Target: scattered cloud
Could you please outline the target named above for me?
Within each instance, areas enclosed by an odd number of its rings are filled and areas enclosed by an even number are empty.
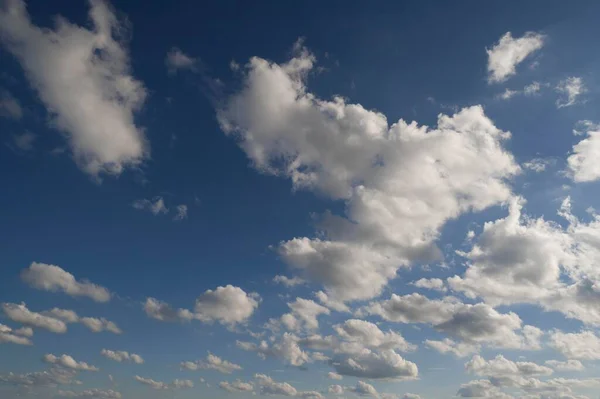
[[[561,81],[556,87],[556,91],[562,94],[564,97],[556,101],[557,108],[562,108],[571,106],[577,104],[579,97],[587,91],[587,89],[581,77],[570,77],[566,79]]]
[[[600,166],[597,161],[600,151],[600,124],[595,124],[589,121],[579,121],[577,128],[583,128],[584,132],[577,129],[573,130],[577,134],[585,134],[586,137],[573,146],[573,153],[567,159],[568,168],[570,177],[576,182],[591,182],[600,179]]]
[[[98,371],[100,370],[96,367],[88,364],[84,362],[79,362],[74,359],[71,356],[64,354],[60,356],[56,356],[52,354],[47,354],[43,356],[42,360],[47,363],[61,366],[62,367],[80,371]]]
[[[141,356],[134,353],[130,353],[125,351],[115,351],[104,349],[102,349],[101,354],[102,356],[120,363],[123,362],[131,362],[137,364],[142,364],[145,362]]]
[[[137,375],[133,377],[135,380],[156,390],[181,389],[190,388],[194,388],[194,383],[190,380],[175,379],[173,382],[169,383],[158,381],[148,378],[141,377]]]
[[[516,66],[525,60],[529,55],[543,47],[544,43],[544,36],[538,33],[532,32],[528,32],[523,36],[519,38],[513,38],[511,32],[507,32],[500,39],[491,49],[486,49],[488,57],[488,70],[489,74],[488,79],[488,83],[499,83],[504,81],[516,74]]]
[[[219,387],[229,392],[252,392],[254,389],[254,384],[251,382],[244,382],[238,379],[232,382],[223,381],[218,384]]]
[[[18,304],[12,303],[3,303],[1,306],[4,313],[10,320],[32,327],[44,329],[54,333],[64,333],[68,330],[66,324],[61,320],[31,311],[27,308],[25,303]]]
[[[180,221],[188,218],[188,206],[184,204],[181,204],[176,206],[175,210],[175,214],[173,218],[173,220],[178,221]]]
[[[29,328],[23,328],[15,330],[5,325],[0,324],[0,344],[5,343],[10,343],[20,345],[33,345],[29,337],[33,336],[33,331]]]
[[[73,399],[121,399],[122,397],[121,393],[117,391],[111,390],[89,389],[82,391],[77,392],[71,391],[67,391],[59,390],[57,396],[61,397]]]
[[[161,197],[156,197],[151,200],[143,199],[135,200],[132,204],[133,208],[139,210],[145,210],[150,212],[155,215],[164,214],[168,213],[169,209],[165,205],[164,199]]]
[[[181,70],[185,70],[196,71],[197,67],[198,60],[186,54],[177,47],[172,47],[167,54],[165,61],[169,74],[174,74]]]
[[[215,370],[220,372],[224,374],[230,374],[236,371],[242,370],[241,366],[223,359],[210,353],[207,356],[205,361],[198,361],[192,362],[188,361],[180,363],[180,368],[193,371],[200,369],[211,370]]]

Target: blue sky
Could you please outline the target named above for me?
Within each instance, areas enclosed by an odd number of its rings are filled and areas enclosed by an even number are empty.
[[[434,2],[247,4],[240,2],[57,2],[7,0],[0,2],[0,176],[4,188],[0,201],[0,396],[10,398],[241,398],[259,397],[421,399],[456,398],[529,399],[596,399],[600,381],[600,218],[598,214],[600,134],[598,71],[600,67],[596,2]]]

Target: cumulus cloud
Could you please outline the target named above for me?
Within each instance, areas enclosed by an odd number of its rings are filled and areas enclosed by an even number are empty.
[[[12,321],[33,327],[45,329],[54,333],[64,333],[68,330],[66,324],[61,320],[38,313],[30,311],[26,306],[25,303],[18,304],[12,303],[2,303],[2,309],[5,315]]]
[[[23,0],[9,0],[0,12],[0,38],[7,50],[15,56],[23,68],[30,83],[52,117],[52,124],[65,134],[76,161],[84,171],[95,176],[102,172],[119,175],[127,166],[138,166],[149,153],[147,142],[143,132],[134,122],[134,114],[142,105],[146,96],[144,85],[131,75],[127,50],[123,45],[123,33],[126,28],[105,1],[91,0],[89,16],[93,26],[89,29],[75,25],[64,18],[58,19],[55,29],[41,28],[32,23]]]
[[[492,384],[489,380],[474,380],[462,385],[458,391],[456,396],[463,398],[478,398],[501,399],[513,399],[513,397],[500,391],[500,389]]]
[[[90,390],[79,391],[81,392],[67,391],[59,390],[57,396],[74,399],[121,399],[122,397],[121,393],[113,390],[88,389]]]
[[[562,108],[571,106],[577,104],[579,97],[587,91],[587,89],[581,77],[570,77],[561,81],[555,88],[557,92],[561,93],[563,97],[557,100],[556,103],[557,108]]]
[[[578,360],[569,359],[568,361],[549,360],[545,362],[548,366],[558,371],[581,371],[585,369],[584,365]]]
[[[21,119],[23,113],[22,108],[19,102],[9,91],[0,88],[0,116],[13,119]]]
[[[553,369],[530,362],[514,362],[507,359],[503,355],[498,355],[493,359],[487,360],[476,354],[472,359],[465,364],[465,369],[469,372],[480,376],[484,376],[496,378],[519,376],[525,377],[540,376],[547,376],[553,374]]]
[[[33,262],[29,267],[21,272],[21,279],[30,286],[37,289],[53,292],[62,292],[71,296],[82,296],[87,297],[97,302],[108,302],[111,296],[110,292],[105,288],[87,281],[77,281],[75,277],[70,273],[58,266],[35,262]]]
[[[15,330],[5,325],[0,324],[0,343],[10,343],[20,345],[32,345],[31,339],[27,338],[33,336],[33,331],[29,328],[23,328]]]
[[[367,349],[358,354],[339,355],[329,362],[338,374],[343,375],[361,378],[378,379],[415,379],[418,375],[418,368],[416,364],[403,358],[393,350],[372,351]]]
[[[41,314],[51,317],[62,320],[66,323],[75,323],[79,322],[79,317],[76,312],[66,309],[54,308],[48,311],[45,311]]]
[[[151,200],[144,199],[135,200],[132,204],[132,208],[139,210],[145,210],[150,212],[154,215],[165,214],[169,212],[168,208],[165,205],[164,199],[161,197],[156,197]]]
[[[175,74],[179,70],[189,70],[194,71],[196,70],[198,61],[194,58],[186,54],[177,47],[172,47],[167,54],[165,61],[169,74]]]
[[[172,219],[176,221],[180,221],[188,218],[188,206],[184,204],[181,204],[176,206],[175,210],[175,214]]]
[[[422,278],[412,283],[415,287],[433,290],[442,292],[446,292],[447,290],[445,283],[442,279],[436,278],[426,279],[428,278]]]
[[[252,382],[244,382],[238,379],[232,382],[223,381],[218,384],[220,388],[225,390],[229,392],[251,392],[254,390],[254,386]]]
[[[343,376],[337,373],[333,372],[328,372],[327,377],[334,380],[342,380],[343,378]]]
[[[534,158],[522,164],[523,168],[538,173],[545,171],[547,167],[555,163],[555,159],[551,158]]]
[[[428,340],[430,339],[424,341],[425,345],[437,351],[442,354],[451,353],[458,357],[465,357],[480,351],[480,346],[475,344],[471,344],[463,342],[457,342],[448,338],[446,338],[442,340]]]
[[[271,377],[263,374],[256,374],[254,379],[256,379],[262,395],[271,395],[292,396],[296,396],[298,393],[297,389],[293,387],[293,386],[286,382],[278,382],[274,381]]]
[[[103,332],[105,331],[110,332],[116,334],[121,334],[122,330],[113,322],[103,318],[84,317],[79,320],[81,324],[82,324],[90,330],[95,333]]]
[[[278,275],[273,278],[273,282],[284,285],[285,286],[289,288],[289,287],[293,287],[299,285],[305,284],[306,282],[305,280],[300,278],[296,276],[292,277],[291,278],[283,275]]]
[[[230,374],[235,371],[242,370],[242,367],[234,363],[230,362],[210,353],[207,356],[205,361],[199,361],[193,362],[187,361],[180,364],[181,368],[193,371],[199,369],[209,369],[216,370],[222,373],[226,374]]]
[[[58,367],[53,367],[50,369],[45,371],[28,373],[22,374],[18,374],[11,372],[7,374],[0,375],[0,383],[13,385],[13,386],[29,388],[54,387],[64,385],[76,384],[78,381],[74,379],[77,371],[71,369]]]
[[[341,338],[357,348],[358,352],[362,352],[365,347],[370,349],[379,350],[383,350],[392,349],[407,352],[416,350],[416,346],[408,342],[399,334],[390,330],[386,332],[382,331],[378,326],[373,323],[367,321],[355,319],[350,319],[341,324],[335,325],[333,328]],[[342,343],[340,350],[346,349]]]
[[[529,55],[543,47],[544,43],[544,36],[538,33],[532,32],[528,32],[523,36],[519,38],[513,38],[511,32],[507,32],[500,39],[491,49],[486,49],[488,57],[488,83],[497,83],[505,81],[511,76],[516,74],[516,66],[525,60]]]
[[[302,329],[311,330],[316,330],[319,326],[317,318],[321,314],[330,315],[330,310],[327,308],[318,304],[312,300],[309,300],[301,298],[295,298],[297,299],[293,302],[287,303],[292,312],[284,314],[281,318],[281,321],[284,326],[290,330],[294,330],[297,331]]]
[[[170,322],[175,321],[188,321],[193,318],[193,314],[189,310],[183,309],[175,309],[165,302],[154,298],[147,298],[143,306],[145,312],[148,316],[157,320]]]
[[[194,310],[194,317],[204,322],[218,322],[222,324],[231,325],[245,322],[253,313],[258,306],[260,299],[259,294],[251,293],[249,294],[240,288],[230,285],[217,287],[215,290],[208,290],[196,299]]]
[[[57,365],[62,367],[80,371],[96,371],[100,370],[96,367],[88,364],[84,362],[79,362],[74,359],[71,356],[64,354],[60,356],[56,356],[52,354],[47,354],[43,356],[42,360],[47,363]]]
[[[336,395],[340,395],[344,394],[344,388],[340,385],[330,385],[328,388],[328,393],[331,394]]]
[[[156,390],[179,389],[192,388],[195,386],[191,380],[181,379],[174,379],[171,383],[167,383],[160,381],[158,381],[148,378],[141,377],[137,375],[133,377],[135,380]]]
[[[132,362],[136,364],[142,364],[145,362],[141,356],[134,353],[130,353],[126,351],[115,351],[104,349],[102,349],[101,354],[102,356],[120,363],[123,362]]]
[[[586,137],[573,146],[573,152],[567,159],[569,173],[570,177],[576,182],[590,182],[600,179],[600,167],[596,161],[600,155],[600,125],[592,123],[589,121],[582,121],[578,124],[584,128]],[[575,134],[581,134],[583,133],[575,129]]]
[[[569,359],[594,360],[600,360],[600,337],[596,336],[592,331],[584,331],[577,333],[566,333],[557,330],[552,332],[550,335],[550,346],[557,350]]]
[[[330,214],[323,215],[318,223],[319,238],[299,237],[280,243],[279,253],[283,260],[304,277],[322,284],[327,295],[338,301],[366,299],[379,295],[388,281],[396,276],[397,269],[413,262],[440,258],[440,252],[433,244],[445,222],[465,212],[481,210],[507,199],[511,191],[504,180],[519,172],[519,168],[501,144],[511,135],[496,127],[479,106],[467,108],[452,116],[440,115],[436,127],[432,128],[401,120],[390,126],[384,115],[337,97],[329,101],[320,99],[306,90],[306,79],[315,62],[315,57],[298,42],[293,59],[283,64],[275,64],[254,56],[247,65],[241,91],[232,95],[218,111],[218,119],[224,132],[239,138],[239,144],[256,168],[266,173],[289,178],[296,189],[314,190],[333,199],[346,201],[346,217]]]
[[[258,356],[264,359],[268,357],[273,357],[278,358],[293,366],[301,366],[306,363],[311,361],[311,358],[307,352],[301,349],[299,344],[301,341],[298,337],[290,333],[284,333],[281,338],[270,345],[264,340],[257,344],[249,342],[240,341],[236,341],[236,345],[242,350],[256,352]]]
[[[350,388],[349,390],[361,396],[369,396],[375,398],[379,398],[380,396],[378,392],[375,388],[374,386],[362,381],[358,381],[356,385],[355,386]]]

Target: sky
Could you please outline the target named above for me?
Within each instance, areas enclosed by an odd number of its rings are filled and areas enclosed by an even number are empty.
[[[596,399],[600,390],[600,147],[600,46],[599,3],[594,1],[462,2],[428,1],[380,2],[177,2],[1,0],[0,13],[0,398],[168,399],[214,398],[385,399]]]

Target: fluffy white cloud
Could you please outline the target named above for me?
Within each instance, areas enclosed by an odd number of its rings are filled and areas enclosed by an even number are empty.
[[[184,204],[181,204],[176,206],[175,210],[176,214],[173,216],[173,220],[178,221],[180,221],[188,218],[188,206]]]
[[[465,357],[474,353],[479,352],[481,346],[462,342],[457,342],[448,338],[446,338],[440,341],[436,340],[424,340],[425,345],[443,354],[451,353],[458,357]]]
[[[122,331],[115,323],[104,318],[82,317],[79,321],[90,330],[95,333],[103,332],[105,331],[110,332],[116,334],[121,334]]]
[[[358,354],[336,356],[330,363],[338,374],[361,378],[380,379],[415,379],[418,375],[418,368],[416,364],[405,359],[393,350],[371,351],[367,349]]]
[[[76,312],[71,310],[56,308],[51,309],[51,310],[43,312],[44,315],[62,320],[66,323],[76,323],[79,321],[79,317]]]
[[[252,382],[244,382],[238,379],[232,382],[223,381],[218,384],[220,388],[225,390],[229,392],[251,392],[254,390],[254,386]]]
[[[581,77],[570,77],[564,80],[563,80],[556,86],[556,90],[560,93],[563,94],[564,98],[558,99],[556,102],[556,106],[559,108],[568,107],[574,105],[578,102],[578,98],[587,91],[587,89]]]
[[[2,303],[2,310],[9,319],[15,322],[30,326],[47,330],[54,333],[64,333],[68,330],[66,324],[61,320],[38,313],[30,311],[26,306],[25,303],[18,304],[12,303]]]
[[[377,390],[376,390],[374,386],[362,381],[358,381],[356,385],[355,386],[350,388],[349,390],[361,396],[370,396],[375,398],[379,398],[380,396]]]
[[[29,267],[21,272],[21,279],[30,286],[41,290],[53,292],[62,292],[72,296],[82,296],[87,297],[97,302],[108,302],[111,296],[110,292],[105,288],[87,281],[77,281],[75,277],[70,273],[58,266],[35,262],[33,262]]]
[[[0,383],[8,384],[20,387],[24,387],[28,389],[42,387],[53,387],[63,385],[75,384],[79,382],[73,379],[78,371],[70,369],[57,367],[53,367],[46,371],[21,374],[16,374],[10,371],[8,374],[0,375]]]
[[[115,351],[104,349],[102,349],[101,354],[102,356],[120,363],[121,362],[128,361],[132,362],[136,364],[143,364],[144,362],[143,358],[137,354],[131,353],[124,351]]]
[[[306,282],[305,280],[300,278],[296,276],[292,277],[291,278],[283,275],[278,275],[273,278],[273,282],[281,284],[287,287],[293,287],[299,285],[305,284]]]
[[[393,331],[384,332],[375,324],[367,321],[356,319],[350,319],[341,324],[336,325],[332,327],[340,337],[352,345],[356,345],[358,352],[362,352],[365,347],[370,349],[377,350],[395,349],[404,352],[412,351],[416,350],[416,346],[408,342],[399,334]],[[340,351],[346,349],[343,343],[340,346]]]
[[[164,199],[160,196],[152,199],[153,200],[143,199],[136,200],[132,203],[132,207],[138,210],[145,210],[150,212],[154,215],[165,214],[169,212],[168,208],[165,205]]]
[[[569,359],[568,361],[549,360],[544,363],[546,364],[555,370],[560,371],[581,371],[585,369],[584,365],[578,360]]]
[[[328,393],[335,395],[342,395],[344,392],[344,388],[340,385],[330,385],[328,388]]]
[[[149,152],[144,133],[134,124],[134,114],[142,105],[146,96],[146,91],[142,84],[131,75],[127,51],[115,34],[124,30],[126,26],[120,22],[107,3],[99,0],[91,0],[89,16],[93,26],[90,30],[73,24],[61,17],[54,30],[34,25],[27,14],[25,2],[21,0],[8,0],[0,12],[0,38],[5,46],[20,62],[30,83],[53,118],[52,124],[65,133],[76,161],[88,174],[97,175],[101,172],[119,174],[125,167],[139,165]]]
[[[590,182],[600,179],[600,167],[596,161],[600,155],[600,125],[592,123],[589,121],[583,121],[578,123],[587,131],[585,133],[586,137],[573,146],[573,153],[569,156],[567,160],[571,178],[576,182]],[[584,133],[575,129],[576,135]]]
[[[33,336],[33,331],[29,328],[23,328],[15,330],[5,325],[0,324],[0,343],[11,343],[19,345],[32,345],[31,339],[27,338]]]
[[[9,91],[0,88],[0,116],[15,119],[20,119],[23,114],[22,108],[19,102]]]
[[[255,377],[260,388],[260,393],[263,395],[272,395],[291,396],[295,396],[299,393],[293,386],[286,382],[278,382],[274,381],[271,377],[263,374],[256,374]]]
[[[297,331],[302,329],[311,330],[316,330],[319,326],[317,318],[321,314],[329,315],[331,311],[327,308],[318,304],[314,301],[301,298],[295,298],[297,299],[293,302],[287,303],[292,312],[284,314],[281,318],[281,322],[290,330],[295,330]]]
[[[253,313],[258,306],[260,299],[257,293],[252,293],[248,294],[240,288],[230,285],[217,287],[215,290],[208,290],[197,298],[195,303],[194,312],[196,318],[204,322],[217,322],[228,325],[232,325],[245,322]]]
[[[310,355],[301,349],[299,345],[300,339],[295,335],[285,332],[279,340],[270,345],[264,340],[257,344],[249,342],[236,341],[236,345],[241,349],[255,352],[262,358],[273,357],[282,359],[287,363],[293,366],[300,366],[311,361]]]
[[[513,397],[500,391],[498,387],[494,386],[489,380],[474,380],[462,385],[458,391],[456,396],[463,398],[473,398],[506,399],[513,399]]]
[[[242,367],[234,363],[230,362],[210,353],[207,356],[205,361],[201,361],[191,362],[187,361],[181,363],[180,367],[188,370],[207,369],[217,370],[218,371],[225,374],[230,374],[235,371],[242,370]]]
[[[496,128],[479,106],[464,109],[451,117],[440,115],[435,129],[401,120],[390,126],[384,115],[337,97],[330,101],[322,100],[306,90],[305,79],[316,59],[300,44],[295,45],[295,57],[281,66],[254,56],[248,63],[242,91],[231,96],[218,111],[218,118],[223,130],[240,138],[240,145],[257,168],[264,172],[291,178],[295,188],[318,191],[332,198],[346,200],[346,218],[329,214],[321,218],[318,228],[322,238],[300,237],[281,243],[279,252],[284,261],[307,277],[322,284],[333,300],[369,299],[379,294],[390,278],[395,277],[397,269],[414,261],[435,259],[441,253],[432,245],[445,222],[471,210],[477,211],[506,200],[511,192],[504,180],[520,171],[511,155],[503,149],[502,142],[511,135]]]
[[[447,289],[443,280],[438,278],[433,278],[429,279],[425,278],[421,278],[413,283],[414,287],[429,289],[438,291],[446,293]]]
[[[137,375],[133,377],[135,380],[156,390],[178,389],[187,388],[193,388],[194,384],[191,380],[186,380],[176,379],[171,383],[167,383],[155,380],[148,378],[141,377]]]
[[[503,82],[511,76],[516,74],[516,66],[525,60],[529,55],[543,47],[544,43],[544,36],[538,33],[532,32],[528,32],[523,36],[519,38],[513,38],[511,32],[507,32],[491,49],[486,49],[488,56],[488,69],[489,75],[487,80],[491,83]]]
[[[565,333],[561,331],[553,331],[550,335],[550,345],[569,359],[596,360],[600,359],[600,337],[596,336],[592,331],[583,331],[579,333]]]
[[[547,167],[555,163],[555,159],[551,158],[534,158],[522,164],[523,168],[530,170],[534,172],[539,173],[545,171]]]
[[[514,362],[507,359],[503,355],[498,355],[493,359],[487,360],[476,354],[472,359],[465,364],[465,369],[469,372],[480,376],[484,376],[496,378],[519,376],[523,377],[542,376],[547,376],[553,374],[553,369],[530,362]]]
[[[100,370],[96,367],[88,364],[84,362],[79,362],[74,359],[71,356],[64,354],[60,356],[56,356],[52,354],[47,354],[42,357],[44,362],[61,366],[62,367],[80,371],[96,371]]]
[[[343,378],[343,376],[337,373],[333,372],[328,372],[327,377],[334,380],[342,380]]]
[[[121,393],[113,390],[88,389],[90,390],[79,391],[81,392],[67,391],[59,390],[57,396],[74,399],[121,399],[122,397]]]
[[[154,298],[147,298],[145,302],[143,307],[145,312],[149,317],[162,321],[188,321],[193,319],[193,314],[189,310],[183,309],[178,309],[176,310],[170,306],[170,305],[163,301],[158,300]]]
[[[166,56],[165,63],[170,74],[175,74],[179,70],[190,70],[195,71],[197,67],[197,63],[198,61],[194,58],[186,54],[176,47],[172,47]]]

